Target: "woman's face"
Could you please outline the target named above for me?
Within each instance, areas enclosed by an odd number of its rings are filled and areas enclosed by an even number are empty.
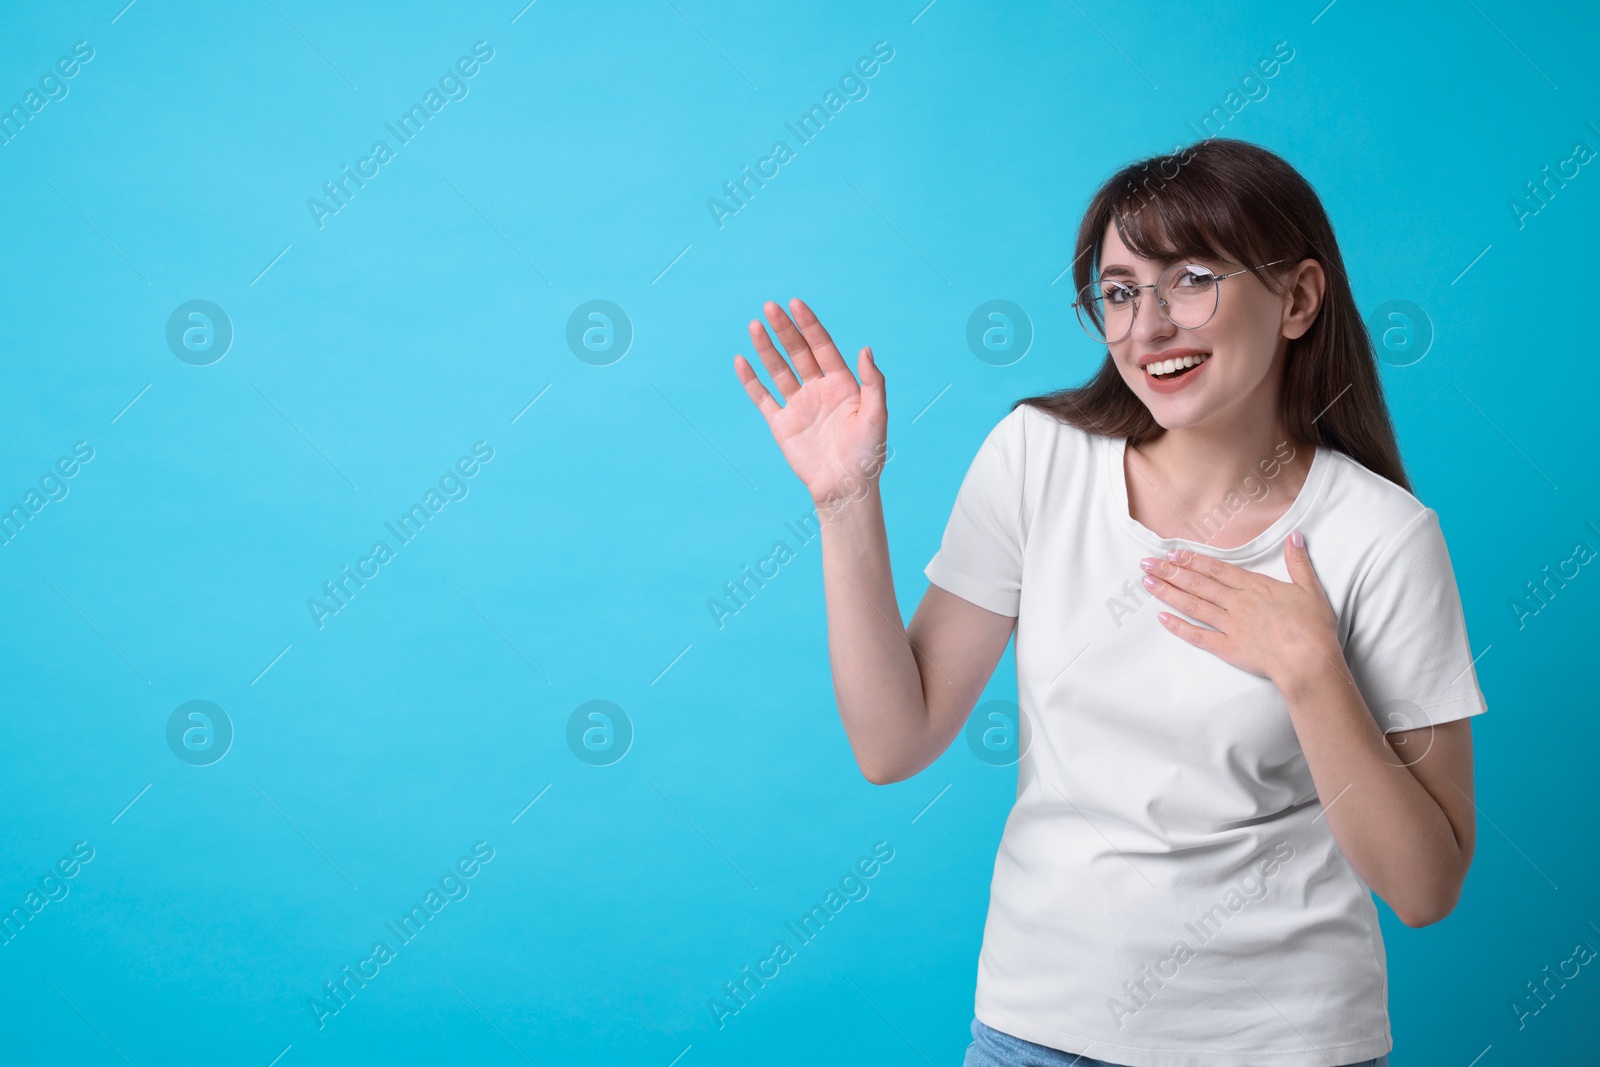
[[[1224,421],[1241,416],[1278,421],[1278,383],[1288,340],[1302,335],[1315,317],[1315,301],[1308,315],[1295,285],[1284,295],[1273,294],[1254,274],[1244,273],[1215,284],[1219,303],[1212,319],[1196,329],[1180,329],[1162,313],[1153,289],[1139,289],[1137,311],[1127,336],[1107,347],[1123,379],[1165,429],[1193,427],[1221,417]],[[1125,280],[1132,284],[1153,284],[1170,263],[1138,257],[1125,246],[1113,223],[1107,227],[1101,250],[1101,277]],[[1164,382],[1145,368],[1185,356],[1198,361],[1189,370]],[[1199,264],[1220,275],[1253,266],[1226,259],[1187,256],[1178,262]],[[1302,263],[1320,273],[1315,260]]]

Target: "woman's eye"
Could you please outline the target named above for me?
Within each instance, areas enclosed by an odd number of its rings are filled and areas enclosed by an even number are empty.
[[[1124,285],[1110,284],[1103,288],[1103,298],[1105,302],[1114,306],[1120,306],[1129,302],[1132,297],[1132,291]]]
[[[1178,272],[1174,283],[1180,288],[1203,288],[1209,286],[1214,279],[1214,275],[1209,270],[1199,267],[1188,267]]]

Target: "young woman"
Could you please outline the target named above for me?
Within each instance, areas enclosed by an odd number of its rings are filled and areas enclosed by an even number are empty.
[[[1279,156],[1238,140],[1214,139],[1125,167],[1096,192],[1078,233],[1075,260],[1079,320],[1108,356],[1088,384],[1017,402],[986,437],[962,483],[914,618],[901,626],[877,481],[887,423],[884,375],[862,347],[855,376],[806,304],[764,305],[789,361],[755,321],[749,336],[784,401],[781,407],[741,355],[734,369],[822,514],[827,618],[836,699],[857,763],[872,783],[898,782],[929,766],[957,736],[1015,630],[1021,739],[1017,796],[996,857],[966,1066],[1115,1064],[1154,1067],[1385,1065],[1391,1047],[1384,948],[1373,891],[1411,928],[1438,922],[1454,908],[1475,847],[1470,717],[1486,710],[1438,517],[1409,492],[1366,333],[1326,213],[1311,186]]]

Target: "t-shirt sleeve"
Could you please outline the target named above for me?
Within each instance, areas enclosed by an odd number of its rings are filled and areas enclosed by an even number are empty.
[[[1025,529],[1023,502],[1027,405],[1020,405],[997,423],[981,445],[962,481],[938,550],[923,571],[932,583],[995,613],[1016,617],[1019,611]]]
[[[1357,588],[1345,650],[1347,662],[1372,715],[1385,732],[1434,725],[1482,713],[1488,709],[1477,680],[1456,579],[1436,512],[1425,507],[1390,543]]]

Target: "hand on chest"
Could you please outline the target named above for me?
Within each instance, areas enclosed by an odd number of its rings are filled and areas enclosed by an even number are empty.
[[[1264,805],[1287,805],[1310,789],[1309,772],[1282,694],[1270,679],[1244,671],[1173,635],[1155,618],[1158,611],[1183,614],[1147,591],[1139,580],[1137,545],[1100,561],[1082,553],[1063,569],[1061,594],[1024,598],[1017,631],[1018,681],[1035,703],[1041,755],[1055,762],[1063,783],[1094,776],[1125,797],[1189,808],[1198,822],[1252,817]],[[1269,560],[1260,564],[1260,573],[1281,579],[1284,569],[1279,558],[1276,574]]]

